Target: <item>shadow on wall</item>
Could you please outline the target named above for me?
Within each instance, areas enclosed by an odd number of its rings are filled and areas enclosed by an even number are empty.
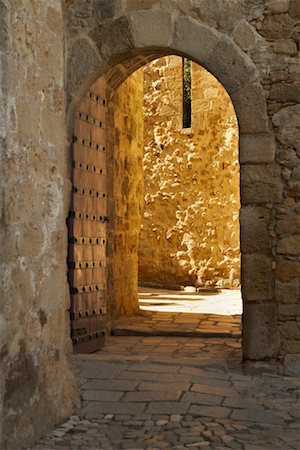
[[[143,160],[144,176],[144,211],[142,219],[139,248],[139,282],[143,284],[176,288],[181,285],[212,286],[231,288],[238,288],[240,281],[239,215],[240,201],[240,191],[238,153],[238,125],[234,109],[229,96],[217,79],[196,63],[191,63],[191,107],[192,111],[190,128],[184,128],[183,99],[183,59],[178,56],[167,56],[148,63],[144,68],[144,156]]]

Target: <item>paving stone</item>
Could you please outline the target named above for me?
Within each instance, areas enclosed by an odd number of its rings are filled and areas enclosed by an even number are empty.
[[[228,418],[231,412],[231,409],[219,406],[210,406],[196,405],[192,405],[189,410],[189,413],[194,415],[203,416],[208,416],[214,418]]]
[[[182,400],[192,404],[207,405],[219,405],[222,403],[223,397],[220,396],[201,393],[192,392],[188,392],[183,395]]]
[[[234,410],[232,413],[231,418],[235,420],[263,423],[270,424],[282,424],[284,423],[282,419],[277,415],[269,411],[265,411],[262,409],[254,408],[252,409],[244,409]]]
[[[134,364],[130,366],[129,371],[150,372],[162,373],[166,373],[170,372],[173,373],[177,372],[180,368],[181,367],[174,365],[174,366],[155,364]]]
[[[153,402],[149,403],[147,407],[146,412],[153,414],[161,413],[168,414],[186,414],[189,407],[189,403],[177,402],[169,402],[165,401],[167,402]]]
[[[261,376],[257,377],[245,376],[240,370],[233,372],[230,368],[233,354],[238,362],[241,357],[239,340],[230,339],[202,339],[200,344],[185,338],[171,338],[155,339],[148,345],[147,338],[139,337],[127,338],[107,337],[108,345],[101,354],[103,359],[92,362],[91,356],[76,358],[83,394],[87,398],[79,416],[74,416],[44,437],[30,450],[70,449],[74,450],[111,449],[176,449],[181,450],[189,448],[226,449],[267,449],[298,450],[300,441],[299,422],[296,409],[300,388],[300,378]],[[132,358],[141,354],[145,357],[143,363],[119,364],[111,360],[121,355]],[[100,377],[89,379],[85,374],[101,370],[102,363],[104,368]],[[160,399],[176,394],[177,401],[157,401],[157,394]],[[197,349],[196,358],[187,358],[186,353],[192,348]],[[159,365],[156,360],[161,345],[164,351]],[[112,366],[114,376],[113,380],[107,368]],[[142,367],[142,371],[130,369],[135,366]],[[111,401],[103,401],[104,396]],[[121,394],[121,399],[114,401]]]
[[[139,384],[138,389],[140,390],[161,391],[187,391],[190,389],[191,385],[190,383],[177,383],[167,382],[163,383],[153,382],[143,382]]]
[[[123,397],[122,401],[127,402],[143,402],[164,401],[174,401],[178,400],[181,394],[181,390],[173,390],[159,391],[153,390],[155,391],[146,390],[148,391],[143,391],[127,392]]]
[[[93,417],[97,418],[98,413],[120,413],[137,414],[142,413],[145,409],[147,403],[139,403],[129,402],[131,403],[126,402],[120,403],[122,402],[100,402],[90,401],[86,407],[82,410],[82,414],[89,418]]]
[[[117,401],[122,397],[123,393],[123,392],[114,391],[110,391],[90,390],[84,390],[82,394],[83,395],[83,399],[87,401],[90,400],[104,402],[113,402]]]

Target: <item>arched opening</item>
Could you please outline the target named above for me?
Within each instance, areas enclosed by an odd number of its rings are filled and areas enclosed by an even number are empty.
[[[109,19],[99,32],[94,29],[93,33],[74,36],[72,29],[68,52],[67,93],[69,102],[68,119],[68,133],[71,141],[75,112],[88,89],[101,76],[105,74],[109,93],[116,88],[133,72],[154,59],[173,54],[189,58],[208,70],[222,83],[234,104],[239,126],[239,157],[241,165],[241,249],[242,257],[241,278],[243,302],[243,353],[245,361],[278,360],[280,340],[275,301],[275,273],[271,254],[273,234],[268,231],[268,224],[271,219],[269,205],[281,201],[282,195],[279,166],[275,164],[275,149],[274,138],[269,126],[265,93],[260,81],[259,72],[249,56],[238,47],[230,37],[182,13],[172,16],[169,11],[157,10],[143,10],[130,13],[127,17]],[[110,36],[119,36],[113,41]],[[113,281],[108,278],[108,284]]]
[[[188,313],[194,328],[203,336],[207,316],[201,315],[204,311],[218,315],[208,326],[208,335],[213,334],[212,325],[217,323],[224,336],[224,302],[230,303],[230,294],[225,300],[221,288],[238,289],[240,284],[239,231],[239,191],[238,126],[233,106],[224,88],[210,73],[196,63],[190,61],[190,122],[187,126],[184,108],[184,94],[186,75],[182,56],[169,56],[158,58],[159,54],[146,57],[136,57],[114,67],[95,82],[84,97],[76,115],[72,152],[72,203],[69,221],[69,280],[71,288],[71,310],[72,336],[75,352],[96,351],[103,345],[105,333],[110,333],[119,315],[135,313],[140,309],[158,312],[157,318],[173,304],[179,315],[170,314],[175,327],[192,325],[181,316],[182,312]],[[145,288],[175,288],[179,297],[174,304],[174,291],[163,292],[152,309],[147,303],[148,290],[138,296],[138,279]],[[235,324],[229,323],[228,333],[237,335],[241,318],[235,317]],[[140,328],[144,320],[149,321],[149,316],[134,316]],[[199,313],[197,326],[194,313]],[[236,291],[232,304],[237,303]],[[212,295],[216,304],[212,309]],[[129,322],[129,329],[133,332],[133,327]]]

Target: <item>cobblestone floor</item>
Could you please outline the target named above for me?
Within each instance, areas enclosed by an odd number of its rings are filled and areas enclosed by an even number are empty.
[[[239,290],[203,290],[199,292],[190,292],[161,289],[139,288],[139,301],[140,311],[136,314],[119,318],[116,322],[113,331],[113,335],[131,335],[182,336],[215,337],[241,337],[241,321],[242,305],[241,294]]]
[[[133,450],[146,449],[228,449],[262,450],[273,449],[293,450],[300,449],[300,378],[290,378],[264,374],[256,377],[243,374],[240,362],[241,358],[240,343],[238,339],[210,339],[170,337],[110,337],[104,350],[92,355],[73,355],[72,360],[81,388],[83,400],[81,411],[41,439],[31,450],[61,449],[129,449]]]

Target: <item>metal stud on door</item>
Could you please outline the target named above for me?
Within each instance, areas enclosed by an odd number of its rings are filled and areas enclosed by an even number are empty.
[[[73,143],[71,147],[72,169],[72,193],[71,206],[68,220],[69,244],[68,262],[69,266],[69,281],[71,297],[71,336],[74,347],[74,353],[91,353],[102,348],[105,341],[106,287],[106,224],[108,220],[106,212],[106,146],[105,123],[106,115],[105,80],[99,80],[91,88],[82,101],[75,120]]]

